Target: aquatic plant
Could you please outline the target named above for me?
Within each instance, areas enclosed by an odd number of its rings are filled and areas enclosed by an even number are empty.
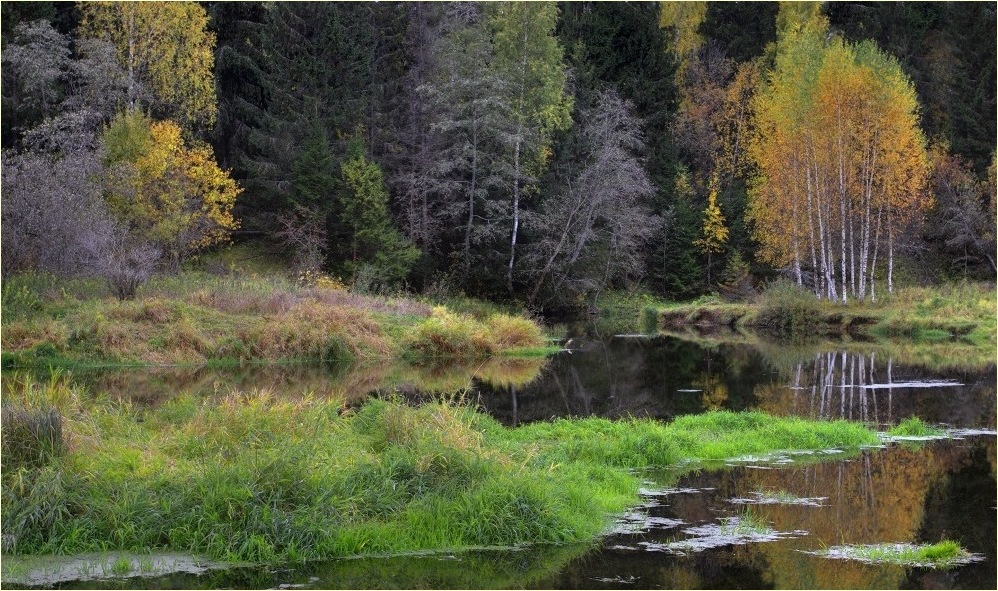
[[[723,536],[733,536],[764,535],[772,533],[774,531],[769,523],[749,510],[745,510],[736,516],[723,519],[720,531]]]
[[[933,427],[923,421],[919,417],[913,416],[902,421],[887,431],[888,435],[904,437],[935,437],[944,435],[945,431],[941,429]]]
[[[893,543],[862,545],[847,545],[831,547],[823,550],[808,553],[835,559],[849,559],[872,563],[885,563],[932,568],[948,568],[981,560],[980,556],[971,553],[961,547],[956,541],[945,540],[938,543],[929,545],[925,544],[921,545],[902,543]]]

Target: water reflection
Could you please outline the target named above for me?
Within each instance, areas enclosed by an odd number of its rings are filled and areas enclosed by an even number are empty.
[[[881,351],[818,351],[764,344],[726,344],[707,346],[670,337],[622,338],[575,335],[571,351],[548,358],[517,359],[497,358],[484,361],[422,365],[371,362],[345,366],[299,365],[218,369],[196,368],[164,368],[102,372],[82,372],[73,377],[93,392],[100,392],[141,405],[156,405],[181,393],[220,398],[232,391],[267,390],[278,396],[338,397],[350,405],[360,404],[370,396],[398,395],[415,400],[436,396],[460,397],[474,402],[508,426],[561,417],[652,417],[665,420],[715,409],[743,410],[758,409],[772,414],[859,420],[886,426],[915,415],[930,423],[966,428],[996,428],[996,383],[994,367],[971,370],[930,370],[920,366],[900,364]]]
[[[152,407],[183,394],[191,394],[206,398],[221,398],[234,391],[243,392],[267,391],[276,396],[291,398],[306,396],[343,399],[349,405],[360,404],[370,396],[387,393],[415,396],[452,395],[467,392],[476,385],[495,388],[517,387],[535,380],[549,361],[545,358],[500,358],[485,360],[417,365],[404,363],[365,362],[343,365],[303,364],[271,365],[249,365],[242,367],[209,368],[203,367],[164,367],[102,371],[80,371],[72,373],[71,378],[91,394],[105,395],[140,406]]]
[[[830,351],[817,352],[787,347],[737,344],[708,347],[669,337],[643,338],[588,338],[575,336],[576,350],[556,356],[535,381],[521,387],[497,389],[482,385],[476,390],[485,409],[509,425],[574,415],[615,417],[642,416],[664,419],[716,409],[743,410],[756,409],[774,414],[859,420],[886,426],[914,415],[934,424],[947,424],[955,427],[995,429],[996,385],[994,367],[971,370],[930,370],[920,366],[902,365],[882,352]]]
[[[680,549],[688,535],[675,525],[634,535],[615,535],[605,541],[603,552],[574,561],[560,575],[545,582],[552,588],[733,588],[903,588],[930,585],[934,588],[993,588],[995,581],[995,438],[977,437],[966,440],[939,441],[918,452],[897,445],[881,450],[869,450],[850,460],[801,466],[771,466],[766,469],[745,467],[689,474],[676,481],[667,474],[648,474],[654,480],[663,480],[678,493],[649,499],[648,515],[670,523],[681,522],[694,533],[697,526],[720,523],[725,517],[741,515],[745,507],[733,501],[757,491],[780,492],[799,497],[828,497],[821,506],[791,503],[756,505],[750,509],[755,519],[768,523],[775,532],[808,532],[771,542],[733,544],[711,550],[667,553],[653,551],[660,542]],[[954,539],[973,552],[985,555],[987,561],[945,573],[890,565],[876,565],[824,559],[799,552],[842,543],[934,542],[943,537]]]

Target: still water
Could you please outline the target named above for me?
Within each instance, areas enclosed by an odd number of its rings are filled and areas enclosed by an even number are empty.
[[[839,345],[784,346],[761,342],[734,344],[663,337],[615,336],[582,331],[573,335],[566,351],[544,360],[497,360],[465,366],[254,367],[237,370],[150,370],[77,375],[89,388],[150,406],[182,392],[221,397],[231,390],[264,388],[283,395],[342,396],[359,405],[369,396],[400,396],[413,401],[438,396],[468,400],[508,425],[578,416],[670,418],[714,409],[761,410],[772,414],[860,420],[884,430],[912,415],[950,430],[951,437],[929,441],[901,441],[847,455],[831,450],[817,454],[744,459],[708,469],[644,471],[643,503],[619,519],[603,538],[583,546],[549,546],[342,560],[288,567],[188,568],[192,572],[120,579],[101,578],[101,568],[90,567],[87,581],[67,573],[26,582],[65,588],[632,588],[996,588],[996,367],[964,367],[958,362],[918,366],[891,350]],[[807,552],[842,544],[932,543],[948,537],[979,556],[981,561],[946,571],[826,559]],[[735,525],[750,521],[762,527],[742,532]]]

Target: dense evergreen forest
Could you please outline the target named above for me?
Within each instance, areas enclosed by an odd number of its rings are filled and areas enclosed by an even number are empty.
[[[445,291],[520,302],[538,311],[579,309],[609,289],[639,289],[678,300],[712,292],[741,298],[781,275],[831,299],[870,299],[900,283],[933,283],[953,278],[995,279],[996,6],[994,2],[846,2],[824,3],[721,2],[405,3],[398,2],[2,3],[3,275],[36,269],[61,275],[100,274],[125,298],[153,271],[177,269],[195,255],[230,240],[267,239],[289,254],[297,276],[330,274],[362,290]]]

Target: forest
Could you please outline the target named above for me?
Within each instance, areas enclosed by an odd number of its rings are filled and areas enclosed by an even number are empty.
[[[154,272],[173,271],[214,248],[235,241],[262,240],[288,255],[294,278],[328,276],[365,293],[455,293],[523,305],[539,314],[586,309],[608,290],[641,291],[679,301],[710,293],[744,299],[780,276],[832,301],[873,300],[900,284],[929,285],[956,279],[995,280],[996,6],[994,2],[413,2],[283,2],[117,3],[5,2],[2,6],[2,277],[30,271],[105,278],[118,297],[129,298]]]

